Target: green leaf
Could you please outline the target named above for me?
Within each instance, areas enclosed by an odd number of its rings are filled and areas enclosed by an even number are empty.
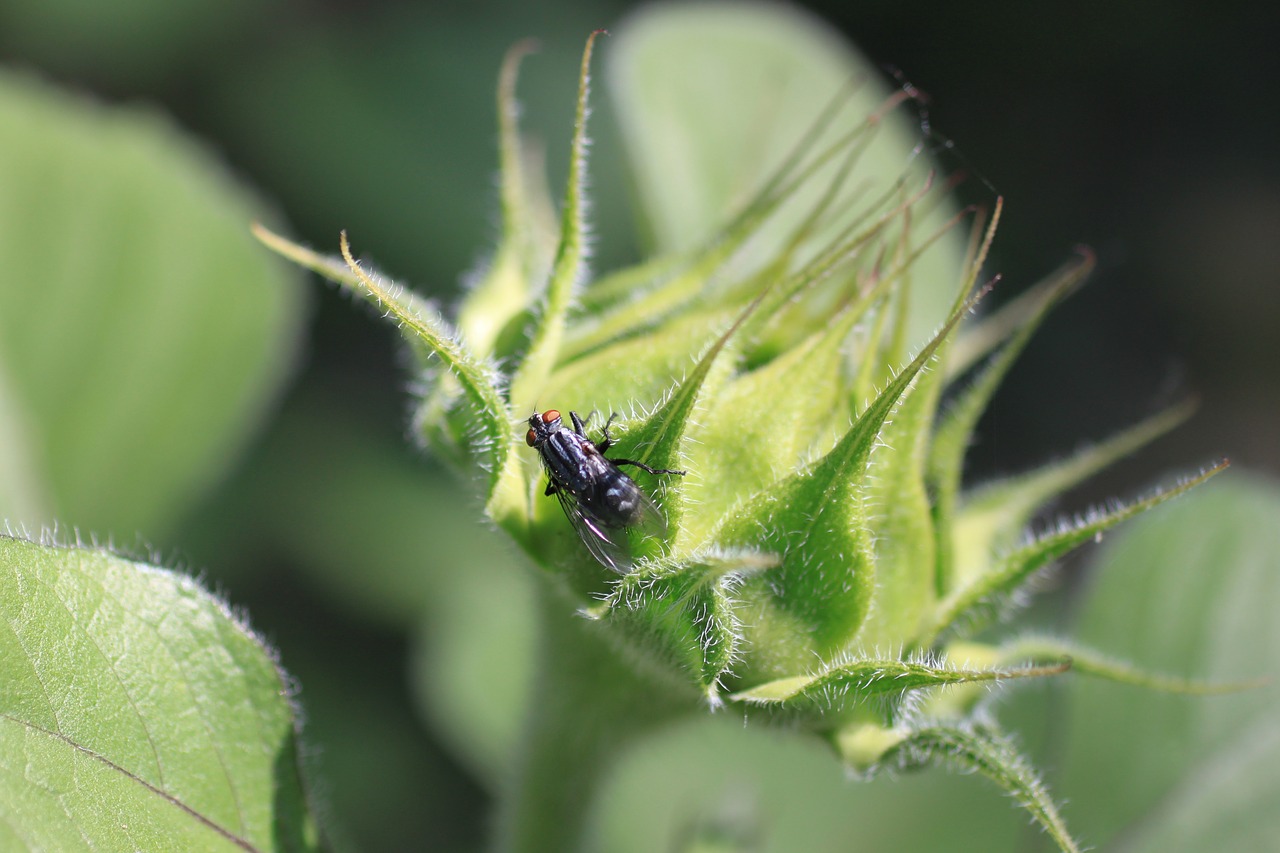
[[[0,427],[7,445],[0,457],[23,460],[19,470],[0,461],[0,514],[36,526],[59,522],[125,537],[159,537],[200,491],[221,475],[290,368],[303,309],[299,283],[289,266],[261,251],[248,234],[248,222],[263,215],[262,206],[231,178],[223,167],[161,117],[140,109],[106,108],[28,79],[0,74],[0,402]]]
[[[93,550],[42,545],[0,536],[0,608],[4,613],[0,652],[0,846],[45,849],[318,850],[317,833],[309,815],[298,752],[295,709],[288,699],[290,684],[261,642],[218,601],[188,578]]]
[[[831,133],[838,137],[859,126],[868,115],[878,115],[874,135],[847,179],[847,186],[870,186],[874,194],[906,172],[921,178],[929,167],[911,154],[918,140],[906,120],[895,114],[879,115],[890,92],[877,81],[878,71],[817,20],[788,7],[751,4],[669,4],[648,6],[619,25],[609,56],[609,80],[628,148],[644,220],[657,253],[688,251],[697,247],[723,226],[792,153],[795,142],[838,93],[852,86],[852,95],[832,122]],[[921,343],[944,318],[962,246],[956,241],[929,254],[917,265],[919,300],[909,324],[909,340]],[[842,169],[835,160],[791,197],[766,229],[738,256],[736,264],[748,269],[776,256]],[[835,221],[812,234],[815,245],[824,244],[842,224]],[[939,221],[947,219],[949,207],[934,211]]]
[[[1280,625],[1274,616],[1280,607],[1280,525],[1280,488],[1273,482],[1233,474],[1136,522],[1100,554],[1076,630],[1078,640],[1149,669],[1216,683],[1269,677],[1269,685],[1249,692],[1211,697],[1168,695],[1087,679],[1074,679],[1066,696],[1067,746],[1058,761],[1063,770],[1059,788],[1072,803],[1073,825],[1085,840],[1124,853],[1270,849],[1280,834],[1280,815],[1273,806],[1280,798],[1280,730],[1275,709],[1280,701]]]

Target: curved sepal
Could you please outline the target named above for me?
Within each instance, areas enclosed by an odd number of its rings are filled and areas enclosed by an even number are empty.
[[[1080,853],[1080,848],[1070,834],[1045,784],[1009,740],[993,728],[966,724],[925,726],[912,730],[887,749],[878,763],[878,768],[893,767],[910,769],[946,763],[965,771],[980,773],[1015,798],[1064,853]]]
[[[954,685],[998,682],[1010,679],[1042,677],[1060,674],[1069,668],[1069,662],[1059,661],[1044,665],[1030,665],[985,669],[957,668],[946,663],[885,658],[856,660],[831,666],[819,674],[778,679],[735,694],[731,699],[830,725],[861,708],[873,699],[888,700],[888,704],[878,709],[887,722],[892,723],[899,700],[912,691]]]
[[[341,251],[349,269],[359,283],[362,296],[372,302],[397,324],[402,334],[417,351],[436,356],[457,380],[469,405],[466,412],[457,415],[465,450],[477,464],[487,471],[486,499],[492,504],[503,480],[515,476],[511,416],[502,395],[497,371],[470,352],[445,319],[421,300],[407,298],[403,289],[365,270],[354,258],[344,231],[340,239]],[[504,491],[510,492],[510,481]]]
[[[585,615],[622,629],[695,678],[713,706],[720,704],[720,680],[739,657],[742,630],[735,609],[735,593],[745,577],[771,569],[777,564],[776,556],[752,552],[727,552],[707,551],[687,558],[654,560],[642,564],[618,581],[602,603],[585,611]]]
[[[1026,636],[1001,646],[1001,656],[1007,659],[1033,662],[1060,659],[1070,660],[1073,672],[1113,682],[1166,693],[1197,696],[1217,695],[1259,689],[1271,683],[1271,678],[1265,676],[1243,681],[1213,682],[1149,671],[1066,639],[1043,636]]]
[[[1048,313],[1093,270],[1093,259],[1090,254],[1035,287],[1028,296],[1034,298],[1032,309],[1019,326],[1006,329],[1012,336],[989,361],[970,384],[952,400],[935,430],[929,451],[928,478],[934,498],[933,514],[937,525],[936,591],[943,596],[954,586],[954,538],[951,533],[959,495],[964,456],[970,445],[979,419],[1004,378]],[[1015,523],[1018,530],[1027,521],[1022,515]]]
[[[1096,511],[1079,521],[1062,523],[1057,531],[1044,535],[1025,545],[1012,551],[996,563],[991,570],[958,589],[939,604],[934,620],[915,644],[922,649],[933,645],[942,634],[955,632],[970,633],[996,617],[1004,605],[1016,603],[1015,595],[1032,576],[1051,562],[1091,539],[1095,539],[1117,524],[1182,494],[1226,469],[1228,462],[1223,462],[1171,488],[1157,492],[1144,499],[1105,511]]]
[[[342,256],[324,255],[294,242],[272,231],[262,224],[256,222],[251,225],[252,234],[268,248],[285,258],[339,286],[353,295],[368,302],[388,317],[414,316],[437,317],[442,336],[451,337],[456,334],[439,315],[436,306],[410,289],[391,280],[380,273],[363,272],[365,276],[377,281],[376,291],[369,288],[354,268]],[[418,360],[420,367],[425,367],[434,350],[428,342],[418,335],[404,334],[405,339]]]
[[[1098,444],[1084,448],[1071,456],[1026,473],[979,486],[963,496],[950,518],[950,535],[946,540],[953,561],[947,574],[939,577],[948,583],[942,590],[944,594],[976,577],[989,565],[993,556],[1014,546],[1035,512],[1047,503],[1106,467],[1167,433],[1186,420],[1196,407],[1187,401],[1163,411]]]
[[[511,402],[516,411],[532,410],[559,357],[569,311],[583,276],[586,247],[584,218],[584,187],[588,141],[586,134],[591,59],[596,38],[602,31],[595,31],[588,39],[581,61],[569,174],[566,187],[559,245],[553,262],[542,309],[529,348],[511,382]]]

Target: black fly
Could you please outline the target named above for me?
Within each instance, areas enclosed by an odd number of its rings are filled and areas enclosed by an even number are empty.
[[[604,454],[613,443],[608,430],[616,415],[606,421],[601,442],[593,442],[586,434],[584,421],[575,411],[570,413],[574,429],[564,427],[559,411],[549,410],[530,416],[526,442],[538,451],[550,479],[544,494],[557,496],[567,516],[591,554],[600,562],[614,571],[625,573],[629,567],[626,529],[643,525],[659,532],[665,529],[665,521],[648,496],[617,466],[632,465],[650,473],[685,475],[684,471],[656,469],[632,460],[607,458]]]

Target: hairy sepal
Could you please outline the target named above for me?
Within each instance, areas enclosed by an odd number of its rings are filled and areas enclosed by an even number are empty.
[[[1079,853],[1080,849],[1067,830],[1057,806],[1044,783],[1008,739],[992,727],[967,724],[921,726],[900,739],[885,752],[876,769],[894,767],[904,770],[940,764],[953,766],[963,771],[980,773],[1016,799],[1032,818],[1064,853]]]
[[[1264,687],[1272,681],[1269,677],[1263,677],[1242,681],[1214,682],[1151,671],[1066,639],[1046,636],[1024,636],[1003,645],[1000,650],[1002,658],[1035,662],[1064,659],[1071,660],[1071,669],[1078,674],[1126,685],[1172,694],[1195,696],[1207,696],[1247,691]]]
[[[812,665],[813,658],[830,661],[855,637],[865,621],[876,585],[876,566],[872,535],[865,518],[866,478],[868,463],[885,423],[913,383],[960,320],[986,289],[953,312],[949,320],[912,362],[893,379],[831,451],[810,466],[757,494],[733,511],[712,539],[723,547],[755,548],[782,556],[781,566],[766,577],[747,582],[744,591],[751,614],[746,620],[752,651],[746,660],[745,682],[793,674]]]
[[[954,633],[969,634],[988,624],[1009,606],[1018,603],[1016,595],[1029,579],[1056,559],[1118,524],[1184,493],[1224,470],[1229,464],[1225,461],[1171,488],[1156,493],[1144,499],[1106,511],[1097,511],[1078,521],[1062,523],[1056,531],[1039,537],[999,559],[990,570],[958,589],[940,603],[932,622],[916,643],[920,647],[932,646],[941,635]]]
[[[516,411],[533,408],[559,358],[568,315],[576,292],[583,276],[586,247],[584,217],[584,189],[588,141],[586,134],[591,57],[598,31],[589,36],[581,61],[569,174],[565,191],[560,240],[552,266],[541,312],[529,348],[511,382],[511,402]]]
[[[973,440],[973,434],[979,419],[1007,373],[1050,311],[1093,270],[1093,256],[1086,256],[1033,289],[1034,309],[1019,326],[1007,328],[1011,337],[963,390],[951,401],[935,431],[929,450],[926,475],[934,497],[933,514],[936,524],[936,570],[935,587],[940,596],[954,587],[955,538],[952,531],[960,488],[964,456]],[[1015,522],[1019,530],[1025,523],[1026,516],[1022,516]]]
[[[978,669],[954,667],[945,662],[886,658],[855,660],[834,665],[817,674],[778,679],[735,694],[731,699],[764,708],[787,718],[796,718],[828,730],[869,709],[883,722],[891,724],[896,721],[898,708],[906,695],[914,691],[958,685],[992,683],[1018,678],[1041,677],[1062,673],[1069,665],[1061,661],[1049,665]]]
[[[949,537],[945,538],[953,562],[940,580],[945,582],[944,594],[980,575],[993,557],[1015,546],[1034,513],[1048,502],[1114,462],[1130,454],[1171,430],[1189,417],[1195,407],[1190,403],[1183,403],[1166,410],[1098,444],[1088,447],[1065,459],[1027,473],[980,486],[963,496],[962,502],[950,516]]]
[[[726,552],[706,551],[683,558],[669,558],[644,562],[618,581],[602,603],[585,611],[586,615],[610,625],[695,681],[713,706],[721,704],[721,680],[740,655],[741,629],[736,612],[735,591],[746,577],[769,570],[778,564],[776,556],[754,552]]]

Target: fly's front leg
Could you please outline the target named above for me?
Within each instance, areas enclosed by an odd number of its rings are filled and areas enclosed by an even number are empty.
[[[616,413],[612,413],[603,428],[602,433],[602,441],[594,443],[596,448],[602,455],[614,444],[613,440],[609,434],[609,430],[611,425],[618,416]]]
[[[580,436],[586,438],[587,436],[585,429],[585,422],[576,411],[570,411],[570,416],[574,427],[574,431]],[[588,420],[590,419],[591,415],[589,415]]]

